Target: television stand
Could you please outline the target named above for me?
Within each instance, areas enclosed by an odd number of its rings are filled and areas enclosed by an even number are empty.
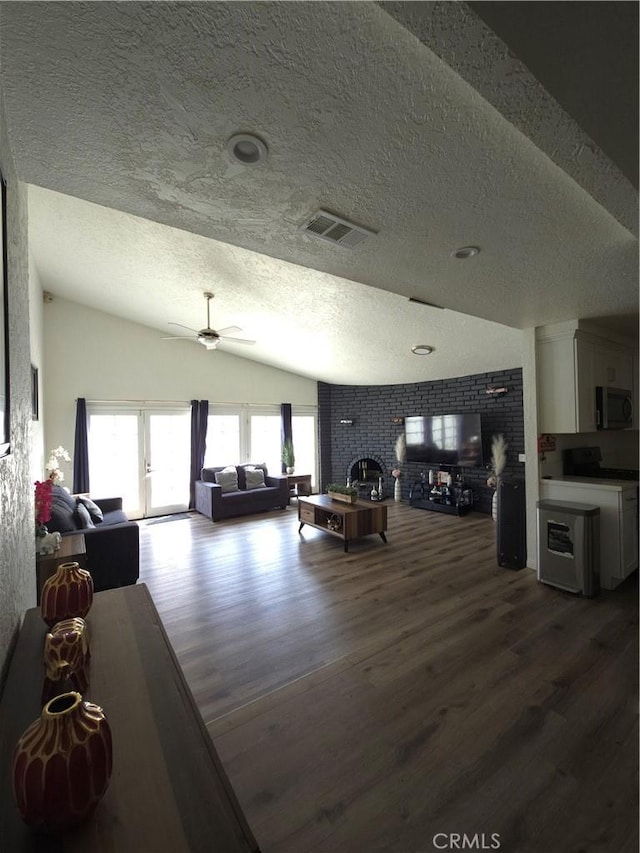
[[[471,488],[463,483],[456,483],[450,487],[444,486],[431,486],[427,482],[417,481],[410,487],[409,502],[410,506],[427,510],[461,516],[466,515],[473,507],[473,494]]]

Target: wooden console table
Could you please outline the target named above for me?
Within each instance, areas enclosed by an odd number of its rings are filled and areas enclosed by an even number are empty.
[[[387,505],[360,500],[352,504],[333,500],[327,495],[316,495],[308,497],[301,497],[298,501],[298,518],[300,522],[299,533],[306,524],[344,540],[344,552],[348,552],[349,541],[367,535],[377,533],[386,544],[385,532],[387,527]]]
[[[35,832],[24,824],[13,802],[10,777],[11,757],[17,740],[27,726],[39,716],[43,670],[42,655],[46,627],[36,607],[27,612],[9,668],[0,710],[0,834],[2,849],[14,853],[114,853],[211,853],[212,849],[228,853],[260,851],[247,824],[170,645],[146,586],[140,584],[97,593],[87,619],[90,632],[91,660],[86,698],[104,707],[113,735],[113,773],[109,788],[93,816],[85,824],[56,838]]]

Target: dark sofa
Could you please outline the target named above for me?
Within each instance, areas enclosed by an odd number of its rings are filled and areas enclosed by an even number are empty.
[[[195,507],[197,511],[209,517],[213,521],[275,509],[285,509],[289,503],[289,490],[287,476],[269,476],[266,464],[248,464],[235,466],[222,466],[203,468],[201,472],[201,479],[195,482]],[[227,492],[217,481],[216,475],[235,467],[237,475],[237,488]],[[247,487],[246,468],[260,469],[263,473],[264,486],[253,488]]]
[[[137,523],[128,519],[122,508],[122,497],[90,500],[81,496],[73,496],[60,486],[53,485],[51,518],[47,525],[50,532],[59,531],[62,536],[80,533],[84,534],[86,553],[86,566],[92,575],[95,592],[137,583],[139,575],[139,527]]]

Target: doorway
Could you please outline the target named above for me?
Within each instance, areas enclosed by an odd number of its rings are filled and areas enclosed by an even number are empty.
[[[190,454],[190,410],[188,406],[170,407],[119,407],[90,404],[88,408],[89,428],[89,475],[92,495],[99,497],[122,496],[124,510],[131,519],[163,515],[187,510],[189,498]]]

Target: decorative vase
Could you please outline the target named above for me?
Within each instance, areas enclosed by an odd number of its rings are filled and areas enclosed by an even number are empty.
[[[107,790],[112,770],[112,741],[110,728],[102,708],[92,703],[83,701],[79,692],[69,692],[50,700],[42,709],[41,716],[28,727],[17,742],[13,755],[12,778],[15,801],[24,821],[31,826],[57,831],[65,830],[82,822],[91,814]]]
[[[287,466],[286,469],[286,473],[290,475],[294,474],[294,467],[292,466]]]
[[[72,689],[83,694],[88,685],[88,666],[90,658],[88,625],[80,616],[57,623],[45,637],[44,658],[45,675],[41,699],[43,705],[57,694],[65,692],[70,688],[64,686],[68,680]]]
[[[57,623],[75,617],[84,618],[91,608],[93,597],[93,582],[89,572],[80,568],[78,562],[69,562],[60,564],[55,574],[46,580],[41,595],[41,614],[44,621],[50,628]]]
[[[402,494],[400,478],[399,477],[395,479],[394,490],[394,501],[400,502],[402,498]]]
[[[491,515],[494,522],[498,521],[497,520],[498,512],[498,492],[496,487],[493,493],[492,497],[491,508]]]

